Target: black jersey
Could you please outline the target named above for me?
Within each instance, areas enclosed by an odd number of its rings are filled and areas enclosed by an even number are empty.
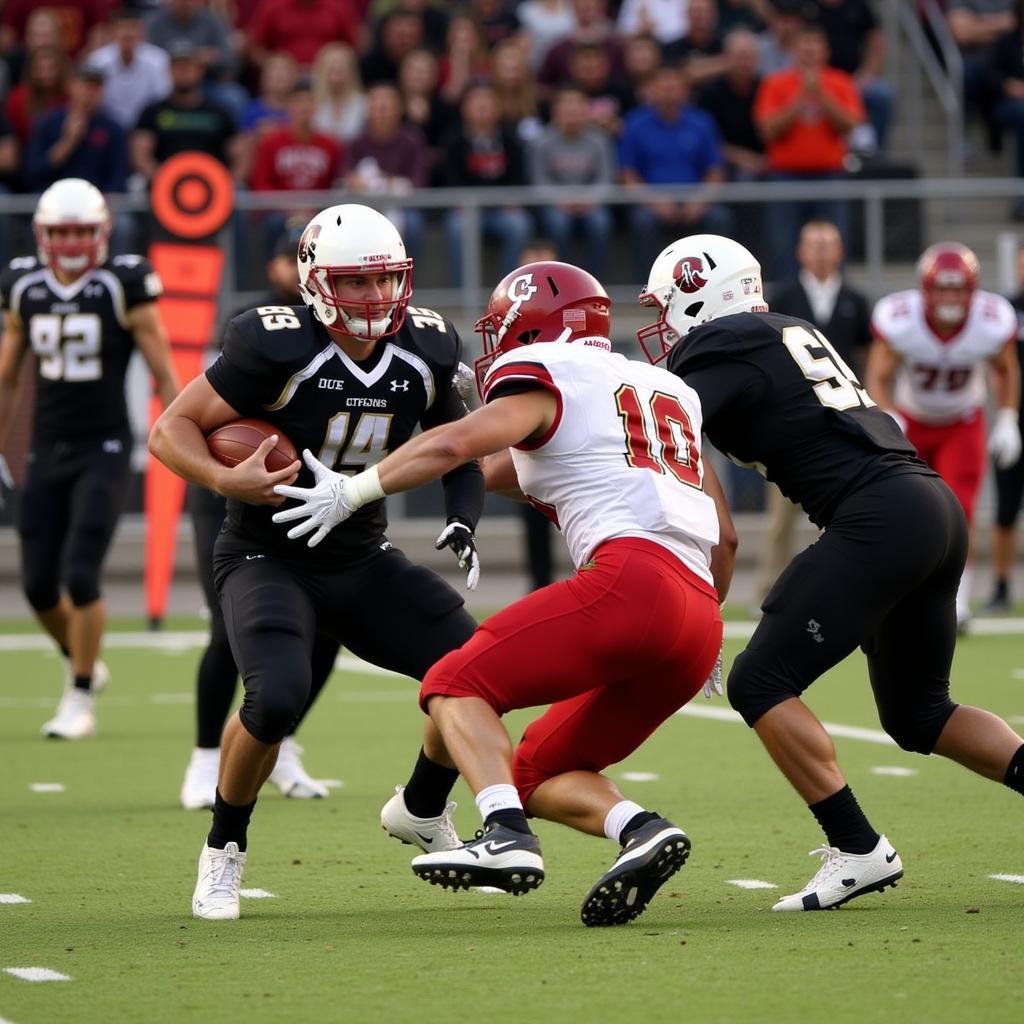
[[[854,374],[818,329],[798,318],[772,313],[742,313],[726,316],[693,329],[676,343],[669,355],[667,366],[698,392],[703,410],[704,431],[715,446],[737,463],[756,467],[792,500],[801,505],[816,525],[825,527],[840,499],[858,486],[888,472],[933,475],[891,417],[878,409]]]
[[[273,424],[301,451],[308,448],[327,466],[339,472],[356,473],[374,464],[410,438],[419,425],[426,429],[465,416],[467,408],[452,384],[461,353],[461,341],[451,321],[429,310],[412,308],[398,333],[381,338],[369,359],[357,363],[344,354],[306,306],[256,306],[228,323],[221,354],[205,375],[218,394],[243,416],[260,418]],[[364,555],[381,543],[387,523],[384,500],[370,503],[333,530],[316,549],[310,550],[304,540],[289,541],[284,526],[271,522],[274,507],[249,505],[229,499],[228,520],[234,533],[288,557],[328,560]],[[296,486],[312,487],[312,473],[303,465]],[[448,509],[475,524],[478,510]]]
[[[27,344],[36,357],[37,377],[33,437],[36,445],[127,433],[129,426],[125,394],[125,377],[134,342],[126,314],[137,305],[155,301],[161,292],[161,283],[148,260],[135,254],[114,257],[68,285],[62,285],[50,270],[31,257],[13,259],[0,277],[0,304],[19,318]]]

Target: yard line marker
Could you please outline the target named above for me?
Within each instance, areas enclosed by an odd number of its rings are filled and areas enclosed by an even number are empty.
[[[171,705],[182,704],[189,704],[194,703],[195,697],[194,692],[188,691],[186,692],[158,693],[150,695],[150,701],[155,704]]]
[[[835,723],[823,722],[823,726],[832,737],[855,739],[885,745],[895,745],[895,741],[883,731]],[[691,703],[678,710],[675,714],[679,715],[742,724],[743,720],[739,714],[727,708]]]
[[[14,1022],[10,1021],[5,1018],[0,1018],[0,1024],[14,1024]]]
[[[656,773],[644,772],[628,771],[622,773],[622,778],[628,781],[639,782],[644,782],[657,781],[661,776]]]
[[[1011,677],[1018,680],[1024,680],[1024,668],[1014,668],[1011,672]]]
[[[65,786],[60,783],[32,783],[29,787],[31,791],[41,793],[53,793],[65,791]]]
[[[1019,724],[1024,723],[1024,715],[1015,715],[1013,716],[1008,716],[1006,720],[1008,723]]]
[[[733,879],[731,880],[726,880],[728,884],[736,886],[743,889],[754,890],[775,889],[779,887],[776,884],[765,881],[754,879]]]
[[[337,779],[319,779],[314,781],[316,781],[330,789],[337,788],[344,788],[344,781]]]
[[[63,981],[69,981],[73,979],[69,976],[45,967],[29,967],[23,968],[10,967],[2,969],[7,973],[22,980],[30,982]]]
[[[875,766],[870,769],[872,774],[881,776],[904,777],[911,777],[917,775],[918,771],[915,769],[897,766]]]
[[[32,901],[16,893],[0,893],[0,905],[30,904]]]
[[[1024,875],[1012,874],[991,874],[989,877],[995,880],[1018,884],[1024,884]]]
[[[250,889],[240,889],[240,896],[249,899],[256,899],[277,898],[275,894],[259,888],[254,888]]]

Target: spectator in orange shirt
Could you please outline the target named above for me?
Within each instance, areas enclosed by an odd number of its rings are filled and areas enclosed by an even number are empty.
[[[865,120],[865,111],[855,82],[849,74],[827,66],[829,51],[825,33],[818,25],[808,24],[802,28],[795,44],[793,66],[765,77],[759,87],[754,106],[754,118],[766,148],[766,164],[772,180],[814,182],[838,180],[844,176],[844,161],[847,154],[846,137],[853,127]],[[817,198],[811,183],[803,200],[770,203],[767,220],[773,253],[772,267],[775,280],[796,274],[795,251],[801,225],[809,219],[831,220],[845,236],[846,204],[844,200]]]
[[[251,181],[252,191],[308,191],[329,189],[340,168],[341,148],[334,139],[314,130],[313,123],[316,108],[310,81],[304,78],[296,82],[286,102],[286,121],[263,135],[257,146]],[[287,222],[283,212],[267,211],[264,218],[264,226],[268,256],[272,255]],[[312,213],[289,208],[288,214],[295,219],[309,219]]]
[[[250,43],[250,58],[258,65],[270,51],[284,51],[290,54],[301,67],[308,69],[312,64],[320,47],[328,42],[341,41],[353,46],[357,44],[361,19],[351,3],[340,3],[336,0],[259,0],[247,32]]]

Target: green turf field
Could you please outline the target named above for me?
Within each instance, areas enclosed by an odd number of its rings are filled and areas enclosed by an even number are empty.
[[[113,681],[100,699],[98,739],[75,744],[41,740],[37,732],[59,696],[61,665],[51,654],[25,650],[9,623],[0,638],[0,893],[21,895],[31,903],[0,902],[0,1021],[22,1024],[157,1022],[425,1022],[465,1020],[612,1022],[1017,1022],[1023,1018],[1018,998],[1024,886],[990,879],[996,873],[1024,876],[1024,801],[951,765],[862,739],[837,739],[841,763],[874,824],[898,846],[907,874],[897,889],[859,899],[836,913],[770,914],[774,897],[801,887],[818,865],[805,854],[822,840],[813,822],[742,724],[678,715],[613,775],[647,773],[646,781],[621,781],[627,794],[685,826],[695,844],[690,860],[637,922],[615,929],[585,930],[577,918],[582,895],[615,855],[611,844],[539,822],[548,875],[540,891],[520,898],[449,892],[419,882],[407,867],[412,852],[380,832],[377,812],[416,757],[420,720],[410,680],[339,670],[301,735],[312,774],[344,780],[327,801],[296,802],[267,791],[254,816],[245,886],[267,890],[276,898],[243,900],[243,920],[221,924],[191,919],[190,898],[208,814],[181,811],[176,798],[192,740],[191,690],[198,649],[107,648]],[[970,637],[958,651],[955,695],[1024,722],[1024,645],[1018,636]],[[812,689],[811,705],[828,722],[877,730],[862,663],[855,657]],[[27,982],[2,971],[9,967],[42,967],[71,976],[67,982]],[[465,835],[479,824],[469,794],[460,783],[456,823]],[[772,882],[779,890],[745,890],[728,883],[738,878]],[[914,775],[874,774],[876,767],[915,769]],[[61,783],[63,792],[33,792],[37,783]]]

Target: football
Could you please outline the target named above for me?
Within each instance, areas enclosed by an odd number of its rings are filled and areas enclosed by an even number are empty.
[[[295,447],[281,431],[265,421],[245,418],[225,423],[207,435],[207,443],[211,454],[226,466],[233,467],[251,456],[265,439],[275,433],[278,437],[277,443],[267,456],[265,464],[268,471],[273,472],[287,468],[299,457]]]

